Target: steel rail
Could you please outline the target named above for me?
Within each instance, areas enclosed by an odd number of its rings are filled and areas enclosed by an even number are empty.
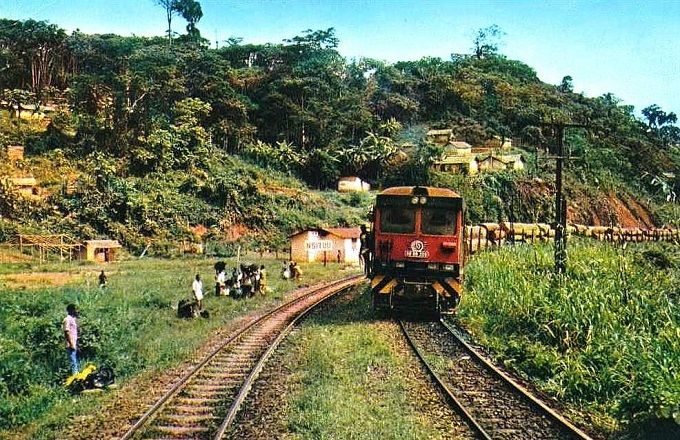
[[[400,319],[398,323],[404,335],[406,340],[429,375],[433,380],[437,386],[445,395],[447,399],[456,412],[460,414],[474,431],[485,440],[492,440],[492,438],[476,420],[460,401],[456,398],[452,391],[447,387],[443,381],[427,361],[424,356],[411,337],[403,323]]]
[[[338,280],[305,288],[308,292],[301,295],[272,309],[240,328],[235,330],[229,337],[205,357],[189,371],[181,377],[179,381],[148,409],[139,419],[121,438],[121,440],[129,440],[145,425],[147,421],[161,409],[166,402],[180,392],[192,377],[196,376],[202,369],[222,351],[245,333],[275,314],[308,298],[321,290],[334,288],[345,283],[349,283],[349,287],[364,277],[364,275],[355,275]],[[340,291],[344,289],[337,289]]]
[[[549,407],[539,399],[534,396],[525,388],[520,385],[490,362],[459,336],[453,327],[443,319],[439,321],[455,339],[469,353],[490,372],[517,392],[530,401],[532,405],[539,408],[552,420],[557,423],[560,427],[582,440],[594,440],[562,416]]]
[[[306,307],[303,311],[293,318],[291,322],[283,329],[267,349],[265,353],[262,355],[242,386],[236,398],[230,407],[227,414],[214,437],[214,440],[221,440],[229,427],[235,418],[250,389],[267,361],[271,355],[278,346],[285,338],[296,324],[303,319],[314,309],[322,303],[340,294],[353,286],[352,284],[333,292],[329,295],[319,299]]]

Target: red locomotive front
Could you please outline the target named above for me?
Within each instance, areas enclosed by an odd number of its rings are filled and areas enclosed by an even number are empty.
[[[396,187],[387,189],[377,196],[374,212],[373,235],[371,245],[373,252],[370,271],[374,307],[380,309],[450,313],[459,302],[461,291],[462,268],[464,261],[464,250],[463,199],[455,192],[447,189],[427,187]]]

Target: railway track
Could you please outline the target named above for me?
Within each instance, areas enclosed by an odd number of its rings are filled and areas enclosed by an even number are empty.
[[[308,288],[307,292],[267,313],[236,331],[226,340],[183,377],[150,408],[120,439],[220,439],[234,418],[265,361],[296,322],[323,301],[363,280],[364,276],[354,276],[313,288]]]
[[[463,340],[449,324],[444,322],[405,322],[399,322],[406,339],[437,385],[445,394],[456,411],[464,417],[480,439],[510,439],[591,440],[591,438],[532,395],[485,359]],[[444,369],[440,368],[439,374],[428,360],[430,352],[452,362]],[[427,354],[421,347],[427,347]]]

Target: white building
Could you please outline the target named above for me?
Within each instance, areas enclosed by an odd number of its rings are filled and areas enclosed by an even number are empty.
[[[359,239],[361,232],[360,228],[310,228],[291,235],[291,260],[298,262],[323,262],[325,258],[327,262],[359,263],[359,255],[360,243]]]
[[[340,178],[338,185],[338,192],[366,192],[370,190],[370,184],[361,180],[359,177],[353,176],[349,176]]]

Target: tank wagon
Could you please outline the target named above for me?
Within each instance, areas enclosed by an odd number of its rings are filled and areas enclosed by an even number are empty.
[[[388,188],[377,195],[373,219],[373,232],[369,240],[369,246],[373,255],[369,265],[373,303],[375,310],[389,311],[446,314],[452,313],[460,300],[462,289],[462,280],[465,257],[464,234],[464,201],[460,195],[449,189],[416,186]]]

